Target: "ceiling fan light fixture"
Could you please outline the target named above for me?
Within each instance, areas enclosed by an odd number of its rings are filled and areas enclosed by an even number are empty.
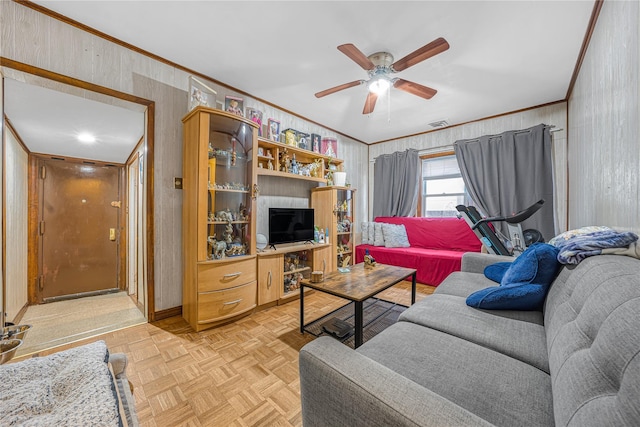
[[[383,76],[379,76],[379,77],[370,81],[368,89],[370,90],[368,91],[377,95],[381,95],[387,91],[391,87],[391,83],[388,78]]]

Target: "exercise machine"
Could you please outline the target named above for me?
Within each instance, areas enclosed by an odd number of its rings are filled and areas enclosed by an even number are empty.
[[[455,207],[459,212],[458,216],[463,218],[481,241],[490,252],[498,255],[513,256],[517,256],[533,243],[544,241],[542,234],[537,230],[534,229],[522,230],[520,223],[524,221],[530,217],[542,207],[544,201],[542,199],[525,209],[509,216],[500,216],[483,218],[474,206],[469,206],[459,205]],[[508,238],[498,231],[496,231],[489,223],[505,221],[507,225],[509,236]]]

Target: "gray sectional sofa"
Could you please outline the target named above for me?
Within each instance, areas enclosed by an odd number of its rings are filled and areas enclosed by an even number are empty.
[[[602,255],[588,258],[576,266],[564,266],[550,288],[542,311],[494,311],[471,308],[464,303],[471,292],[496,284],[483,277],[485,265],[511,259],[492,255],[468,253],[463,258],[462,271],[453,273],[429,296],[406,310],[396,323],[354,351],[330,337],[321,337],[306,345],[300,351],[300,374],[303,422],[305,427],[322,426],[581,426],[640,426],[640,260],[626,256]]]

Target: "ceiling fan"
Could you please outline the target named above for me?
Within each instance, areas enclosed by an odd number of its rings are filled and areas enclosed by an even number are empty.
[[[449,49],[449,43],[443,38],[438,38],[395,62],[393,56],[387,52],[379,52],[366,56],[354,44],[344,44],[336,47],[343,53],[363,68],[369,75],[369,80],[358,80],[340,85],[314,94],[318,98],[349,88],[363,84],[368,84],[369,91],[362,114],[370,114],[374,109],[378,96],[387,90],[390,86],[429,100],[437,93],[435,89],[399,78],[390,78],[391,74],[402,71],[425,60]]]

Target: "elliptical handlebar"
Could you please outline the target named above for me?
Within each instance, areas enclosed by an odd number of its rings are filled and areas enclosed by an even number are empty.
[[[484,218],[476,222],[471,228],[474,230],[480,225],[484,223],[492,222],[497,221],[504,221],[510,224],[517,224],[523,222],[531,216],[540,209],[545,202],[543,198],[537,202],[527,208],[512,215],[508,216],[500,216],[494,217]]]

